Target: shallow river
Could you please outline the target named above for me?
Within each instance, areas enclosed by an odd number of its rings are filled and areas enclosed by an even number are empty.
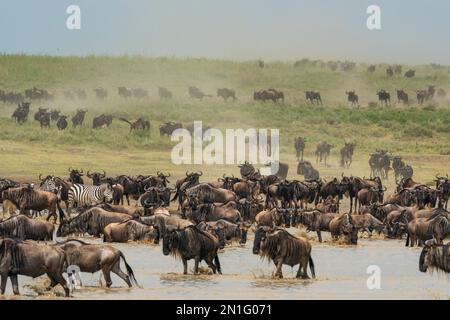
[[[182,262],[170,256],[163,256],[161,247],[142,243],[113,244],[123,251],[136,276],[140,286],[129,289],[121,279],[112,274],[113,288],[105,288],[102,273],[82,274],[83,288],[74,291],[74,299],[448,299],[450,295],[450,284],[444,276],[436,274],[425,274],[418,271],[419,248],[405,248],[403,240],[360,239],[358,246],[340,246],[330,243],[320,244],[314,241],[312,254],[317,278],[313,280],[298,280],[294,279],[298,266],[293,269],[287,266],[283,267],[284,280],[275,280],[270,277],[275,267],[251,253],[252,241],[251,237],[244,247],[236,245],[227,248],[219,254],[223,275],[182,275]],[[62,289],[59,285],[51,293],[41,290],[48,284],[46,276],[34,279],[20,276],[19,281],[22,298],[34,298],[49,299],[62,298]],[[378,265],[381,271],[381,288],[369,290],[367,286],[367,280],[370,275],[366,273],[368,265]],[[8,282],[6,299],[16,299],[11,293],[10,281]],[[189,269],[192,273],[193,261],[189,261]]]

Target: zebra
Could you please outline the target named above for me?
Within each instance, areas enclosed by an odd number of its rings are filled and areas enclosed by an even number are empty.
[[[107,202],[111,202],[113,198],[113,189],[109,183],[104,183],[98,186],[88,186],[80,184],[75,184],[69,189],[68,198],[68,204],[70,208],[73,208],[76,203],[78,207],[96,205],[100,203]]]

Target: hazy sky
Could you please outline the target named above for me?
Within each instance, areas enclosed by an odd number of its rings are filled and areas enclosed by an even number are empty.
[[[68,55],[107,54],[140,54],[154,56],[204,57],[234,59],[295,59],[303,57],[381,62],[422,63],[436,62],[450,65],[450,0],[380,0],[376,1],[356,0],[317,0],[313,1],[293,0],[70,0],[0,0],[0,52],[13,53]],[[366,27],[366,10],[369,4],[378,4],[381,8],[382,31],[369,31]],[[71,31],[66,28],[66,9],[71,3],[81,6],[81,30]]]

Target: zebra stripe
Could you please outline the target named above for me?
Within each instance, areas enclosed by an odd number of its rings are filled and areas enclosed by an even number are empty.
[[[80,184],[74,184],[70,189],[68,194],[68,198],[69,206],[72,207],[75,203],[79,206],[83,206],[94,205],[101,203],[105,201],[108,202],[112,200],[113,192],[112,187],[108,184],[102,184],[98,186],[88,186]]]

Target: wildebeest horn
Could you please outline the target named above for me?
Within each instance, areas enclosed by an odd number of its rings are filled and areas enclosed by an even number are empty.
[[[167,178],[172,176],[171,175],[170,173],[169,173],[168,173],[165,175]]]
[[[190,175],[187,170],[185,174],[187,176],[189,176]]]
[[[157,173],[158,176],[162,173],[158,170]]]
[[[90,170],[87,171],[87,176],[90,177],[91,177],[90,172]]]
[[[83,173],[83,169],[81,167],[80,173]]]
[[[147,192],[151,187],[152,186],[145,185],[144,187],[144,191],[146,191]]]
[[[73,170],[71,169],[73,168],[69,167],[68,172],[71,172]]]
[[[106,173],[103,169],[103,176],[102,174],[103,178],[106,177]]]
[[[199,176],[202,176],[203,174],[203,172],[201,171],[199,171]]]

